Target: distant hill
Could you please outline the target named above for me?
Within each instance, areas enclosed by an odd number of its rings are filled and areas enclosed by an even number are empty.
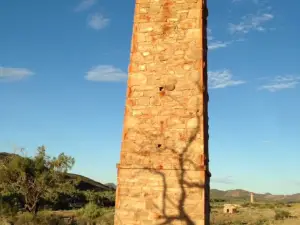
[[[106,183],[105,185],[112,188],[112,189],[116,190],[117,187],[116,184],[112,183]]]
[[[79,179],[81,180],[77,186],[77,190],[88,190],[101,191],[116,190],[116,185],[113,183],[109,183],[103,184],[81,175],[76,174],[68,173],[66,179]],[[250,192],[246,190],[239,189],[231,190],[227,190],[227,191],[215,189],[210,190],[211,199],[219,199],[227,201],[250,201]],[[300,202],[300,193],[291,195],[273,195],[269,193],[262,194],[258,193],[254,193],[254,201],[273,202],[277,201],[280,202]],[[8,158],[14,156],[21,156],[15,154],[0,152],[0,161]]]
[[[2,161],[9,158],[10,157],[16,156],[21,157],[19,155],[11,153],[1,152],[0,153],[0,161]]]
[[[69,173],[66,175],[66,179],[80,179],[80,181],[78,185],[75,187],[79,190],[85,191],[87,190],[100,191],[105,191],[114,190],[116,189],[111,186],[102,184],[103,183],[98,182],[84,176],[76,174]],[[15,154],[3,152],[0,152],[0,161],[2,161],[6,159],[9,159],[9,157],[17,156],[18,157],[22,157],[20,156]]]
[[[225,191],[216,189],[211,189],[210,193],[211,197],[211,199],[222,199],[226,201],[236,201],[241,200],[246,201],[250,201],[250,194],[251,192],[244,190],[240,189],[230,190]],[[253,193],[254,195],[254,200],[256,201],[271,202],[279,201],[277,202],[300,202],[300,192],[299,194],[285,195],[273,195],[269,193],[262,194],[258,193]]]
[[[93,180],[84,176],[81,175],[68,173],[67,176],[68,178],[75,179],[80,179],[80,181],[78,185],[77,184],[77,189],[83,191],[89,190],[98,191],[112,191],[116,190],[112,187],[101,183]]]

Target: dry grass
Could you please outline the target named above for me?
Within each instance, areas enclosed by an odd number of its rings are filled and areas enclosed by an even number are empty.
[[[283,205],[273,204],[259,204],[244,206],[239,208],[238,213],[232,214],[223,214],[223,204],[212,204],[211,225],[300,225],[300,204]],[[70,211],[42,212],[41,214],[52,216],[70,217],[74,217],[78,219],[78,211],[74,210],[75,211]],[[108,210],[104,215],[97,219],[98,224],[103,225],[113,225],[114,214],[112,210]],[[276,210],[282,212],[286,212],[290,214],[290,218],[286,218],[282,220],[275,220]],[[81,224],[88,224],[86,223],[78,223]]]
[[[249,206],[240,207],[238,213],[234,214],[223,214],[223,205],[212,205],[211,225],[300,225],[300,204],[292,204],[288,206],[286,205],[266,204],[260,203],[262,204],[248,205]],[[109,212],[102,217],[98,220],[103,222],[99,224],[113,224],[113,211],[107,211]],[[290,214],[291,218],[286,218],[282,220],[275,220],[275,215],[277,210],[291,213]]]
[[[223,209],[221,205],[212,205],[211,221],[211,225],[300,225],[300,204],[293,204],[288,206],[286,205],[264,204],[256,204],[258,205],[240,207],[238,213],[232,214],[224,214]],[[276,219],[275,220],[276,210],[278,214],[290,214],[290,218]]]

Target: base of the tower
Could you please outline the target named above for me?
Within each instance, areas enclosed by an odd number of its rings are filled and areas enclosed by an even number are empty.
[[[119,167],[118,172],[118,182],[115,212],[115,225],[157,225],[161,224],[184,225],[209,225],[209,211],[205,202],[206,194],[208,190],[207,185],[204,185],[204,175],[205,171],[193,170],[189,170],[143,169],[123,168]]]

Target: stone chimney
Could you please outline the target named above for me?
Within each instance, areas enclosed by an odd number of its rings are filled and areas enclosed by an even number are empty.
[[[254,195],[251,191],[250,196],[250,201],[252,205],[254,202]]]
[[[210,180],[208,146],[208,116],[207,67],[207,11],[206,0],[135,0],[135,10],[128,76],[122,143],[120,161],[118,165],[118,182],[116,194],[115,219],[114,225],[185,224],[209,225]]]

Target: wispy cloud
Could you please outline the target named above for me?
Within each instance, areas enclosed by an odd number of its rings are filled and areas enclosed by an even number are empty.
[[[221,48],[225,48],[226,47],[230,44],[232,43],[228,41],[227,42],[223,41],[214,40],[216,39],[212,36],[212,31],[211,29],[207,29],[207,33],[208,47],[209,50],[213,50]]]
[[[108,18],[106,18],[102,15],[98,13],[91,15],[88,17],[88,26],[91,27],[91,28],[96,30],[100,30],[106,27],[110,21]]]
[[[237,0],[232,0],[232,3],[243,2],[247,2],[248,1],[249,3],[249,0]],[[259,4],[260,0],[250,0],[252,2],[255,4]]]
[[[267,83],[259,87],[260,90],[266,90],[272,92],[274,92],[286,89],[291,89],[296,87],[300,82],[300,76],[287,75],[285,76],[277,76],[273,79],[272,79]]]
[[[20,80],[34,74],[32,71],[26,68],[16,68],[4,67],[0,67],[0,81],[15,81]]]
[[[79,12],[84,11],[89,9],[97,3],[97,0],[83,0],[75,7],[74,11],[77,12]]]
[[[229,26],[229,30],[232,34],[237,33],[241,33],[246,34],[250,32],[251,31],[266,31],[267,29],[265,25],[265,24],[273,19],[274,19],[274,15],[270,13],[259,13],[255,14],[249,14],[245,16],[242,17],[242,21],[240,23],[236,24],[230,23]]]
[[[228,46],[231,42],[214,41],[213,41],[212,42],[208,42],[208,48],[209,50],[213,50],[221,48],[224,48]]]
[[[233,75],[232,74],[229,70],[225,69],[224,70],[210,71],[208,73],[208,84],[210,89],[227,88],[225,87],[234,86],[240,85],[246,83],[245,81],[241,80],[237,80],[233,79]]]
[[[228,177],[215,177],[217,178],[212,177],[211,180],[213,183],[219,183],[226,184],[230,184],[234,183],[233,178],[230,176],[226,176]]]
[[[209,41],[214,39],[214,37],[212,35],[212,29],[208,28],[207,29],[207,38]]]
[[[116,82],[123,81],[127,79],[127,73],[126,73],[120,69],[115,67],[111,65],[98,65],[98,66],[91,68],[87,73],[85,77],[86,80],[98,82]]]

